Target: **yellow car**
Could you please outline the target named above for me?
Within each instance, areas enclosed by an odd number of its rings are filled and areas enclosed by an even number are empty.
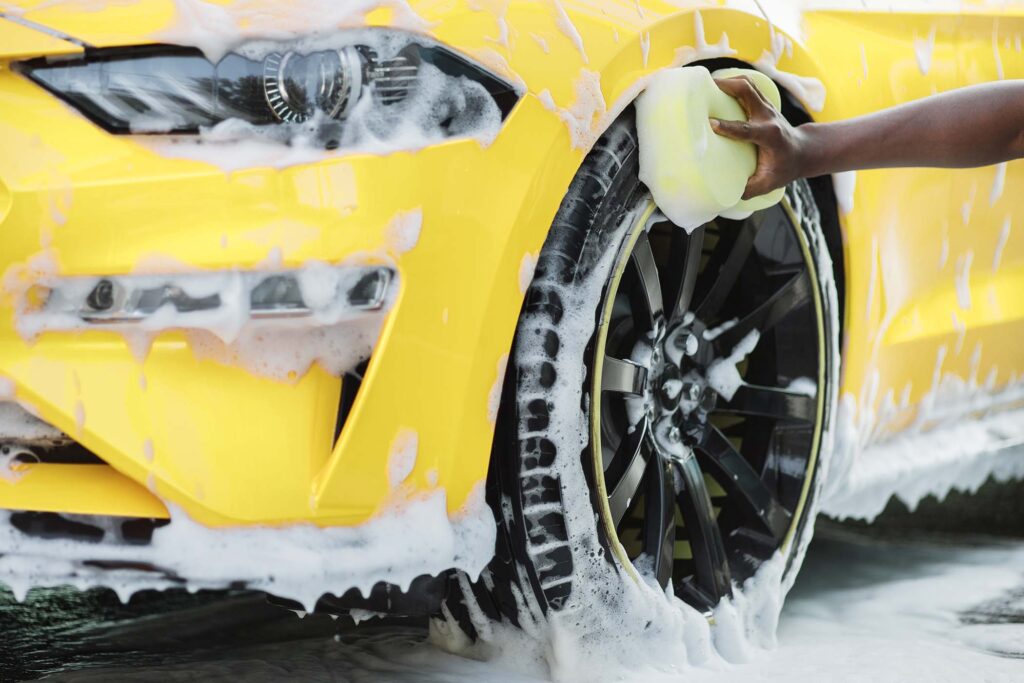
[[[640,179],[633,102],[654,74],[681,65],[755,68],[776,81],[791,122],[837,120],[971,83],[1024,76],[1024,8],[1010,3],[830,3],[689,2],[605,0],[426,0],[370,2],[149,0],[109,3],[4,0],[0,12],[0,579],[22,594],[32,585],[111,585],[127,594],[146,587],[245,585],[313,607],[435,613],[446,595],[469,594],[453,569],[483,580],[470,587],[482,606],[514,620],[523,609],[560,610],[580,595],[596,561],[632,580],[652,577],[699,610],[709,609],[779,552],[793,574],[817,512],[871,518],[895,494],[907,501],[1024,473],[1011,449],[1024,434],[1019,377],[1024,365],[1024,221],[1024,164],[974,170],[890,170],[796,182],[779,205],[743,219],[718,218],[688,234],[663,217]]]

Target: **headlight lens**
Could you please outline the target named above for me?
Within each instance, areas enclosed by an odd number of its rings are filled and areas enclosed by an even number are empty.
[[[195,49],[164,46],[89,51],[83,59],[52,64],[40,59],[22,63],[19,68],[34,81],[75,107],[90,119],[113,133],[194,134],[226,122],[259,128],[258,133],[286,140],[315,126],[325,147],[356,142],[368,136],[383,137],[411,121],[444,136],[468,134],[486,119],[501,122],[519,98],[510,84],[444,47],[421,38],[384,31],[360,31],[331,45],[266,44],[246,46],[213,64]]]

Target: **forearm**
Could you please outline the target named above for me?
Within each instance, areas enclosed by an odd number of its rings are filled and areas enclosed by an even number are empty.
[[[970,167],[987,165],[1024,157],[1024,81],[1008,81],[964,88],[849,120],[822,124],[807,124],[797,129],[800,142],[800,175],[815,176],[851,170],[894,167]]]

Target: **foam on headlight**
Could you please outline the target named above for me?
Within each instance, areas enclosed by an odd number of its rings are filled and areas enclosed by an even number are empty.
[[[54,63],[36,59],[17,65],[20,71],[112,133],[192,135],[227,124],[232,135],[267,138],[291,144],[297,139],[330,149],[409,135],[409,123],[414,124],[424,138],[434,139],[473,134],[504,119],[519,98],[510,84],[470,60],[425,38],[382,29],[341,32],[329,39],[276,43],[264,41],[246,44],[212,64],[196,49],[162,46],[92,50],[79,59]]]

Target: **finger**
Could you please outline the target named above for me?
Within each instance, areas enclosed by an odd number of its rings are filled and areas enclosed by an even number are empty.
[[[761,92],[747,76],[738,76],[732,78],[716,80],[716,83],[722,91],[736,99],[744,110],[748,119],[770,117],[774,109]]]
[[[714,132],[728,138],[741,141],[752,142],[756,140],[758,136],[756,129],[749,122],[743,121],[733,121],[711,118],[710,123]]]
[[[761,111],[768,113],[772,112],[776,109],[761,89],[747,76],[743,76],[744,80],[747,80],[750,84],[754,94],[761,105]]]

